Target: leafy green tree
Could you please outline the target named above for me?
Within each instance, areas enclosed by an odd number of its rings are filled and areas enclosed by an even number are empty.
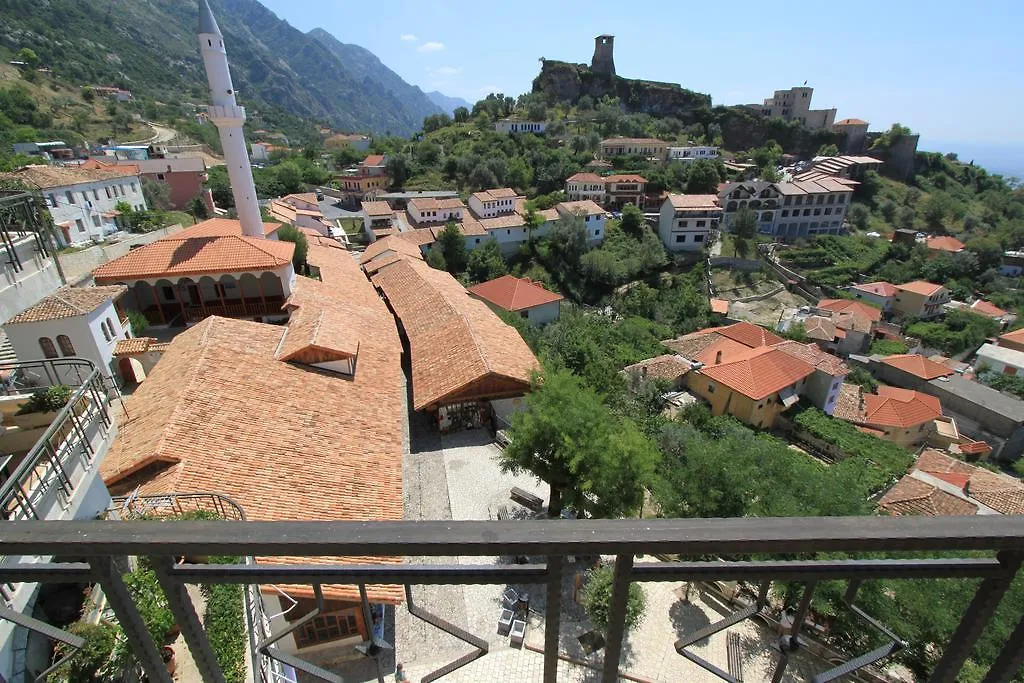
[[[884,356],[904,354],[909,350],[906,344],[891,340],[879,339],[872,342],[869,351],[870,355],[880,355]]]
[[[756,235],[757,225],[757,216],[756,212],[747,206],[743,206],[734,214],[732,224],[734,251],[734,255],[745,257],[749,252],[750,247],[749,242]]]
[[[167,211],[173,208],[170,196],[170,189],[168,184],[153,180],[144,176],[141,180],[142,192],[147,206],[150,210]]]
[[[92,87],[88,86],[83,86],[80,91],[82,99],[86,102],[92,103],[95,98],[95,93]]]
[[[140,311],[133,309],[129,309],[127,312],[127,316],[134,336],[140,336],[149,328],[150,323],[147,317]]]
[[[782,147],[774,140],[769,140],[764,146],[754,149],[750,154],[751,159],[758,167],[762,173],[767,169],[775,167],[783,152]]]
[[[620,225],[623,231],[627,234],[637,237],[641,235],[646,226],[643,213],[638,207],[629,202],[623,209]]]
[[[428,265],[437,270],[447,271],[447,265],[442,251],[435,245],[429,249],[425,260]]]
[[[274,168],[276,179],[280,185],[284,194],[290,194],[300,192],[303,186],[302,175],[302,170],[298,164],[293,161],[288,161],[279,165]]]
[[[449,221],[437,237],[437,245],[443,255],[447,270],[453,274],[461,273],[465,270],[468,258],[464,235],[454,221]]]
[[[549,516],[560,517],[563,504],[570,506],[582,516],[613,518],[638,510],[643,500],[644,488],[658,459],[657,448],[629,421],[614,417],[595,390],[583,386],[579,379],[566,370],[548,369],[526,399],[527,409],[515,414],[509,434],[512,443],[502,452],[499,461],[503,472],[530,472],[550,485]]]
[[[787,339],[803,343],[810,341],[806,333],[806,329],[804,323],[793,323],[787,330],[778,333],[783,337]]]
[[[444,113],[438,113],[426,117],[423,122],[423,133],[431,133],[448,126],[451,125],[452,121],[451,117]]]
[[[851,205],[848,216],[850,220],[858,229],[863,230],[867,227],[870,216],[870,210],[864,205],[859,203],[855,203]]]
[[[699,159],[689,164],[688,177],[686,183],[686,193],[691,194],[717,194],[717,186],[722,180],[715,163],[706,159]]]
[[[190,201],[188,208],[188,212],[198,221],[204,220],[210,217],[206,204],[202,199],[203,198],[197,196]]]
[[[90,117],[88,112],[79,109],[72,113],[72,128],[77,132],[84,133],[90,121]]]
[[[406,154],[395,154],[388,157],[386,166],[388,174],[391,180],[391,186],[397,188],[403,187],[410,176],[410,163]]]
[[[306,261],[308,250],[308,242],[306,236],[294,226],[288,225],[281,225],[277,231],[278,239],[282,241],[291,242],[295,244],[295,248],[292,261],[296,272],[304,272],[306,265]]]
[[[469,278],[472,283],[477,283],[492,280],[508,273],[508,268],[502,256],[498,243],[494,240],[488,240],[482,245],[471,251],[468,257],[466,269]]]
[[[553,225],[549,238],[551,261],[549,269],[555,272],[565,272],[572,273],[579,272],[580,261],[583,255],[587,250],[587,235],[584,221],[578,216],[564,218]]]
[[[985,235],[981,235],[968,240],[965,244],[965,248],[975,254],[979,262],[980,268],[985,269],[999,266],[1001,262],[1003,254],[1003,249],[998,240],[993,237]]]
[[[838,146],[832,143],[827,144],[823,145],[818,149],[816,156],[837,156],[839,152]]]
[[[22,47],[18,52],[16,56],[17,61],[23,61],[30,69],[34,69],[39,65],[40,60],[36,52],[30,48],[26,47]]]
[[[536,202],[532,200],[527,200],[524,204],[524,225],[527,235],[527,241],[532,242],[534,232],[546,223],[546,220],[538,211]]]
[[[581,602],[590,620],[599,631],[607,632],[611,613],[614,573],[613,566],[604,566],[588,571],[587,582],[582,593]],[[634,630],[643,620],[646,607],[646,597],[640,585],[632,582],[629,586],[625,618],[625,629],[627,633]]]
[[[454,121],[457,123],[465,123],[469,120],[470,114],[469,110],[465,107],[459,107],[454,110]]]

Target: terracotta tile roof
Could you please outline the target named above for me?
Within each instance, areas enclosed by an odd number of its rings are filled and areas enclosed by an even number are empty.
[[[624,367],[623,372],[643,377],[647,379],[662,379],[674,382],[691,371],[691,365],[689,361],[681,356],[674,354],[665,354]]]
[[[761,400],[797,383],[814,372],[814,367],[808,363],[778,349],[765,347],[752,349],[731,360],[725,360],[720,364],[706,365],[699,370],[700,373],[754,400]]]
[[[109,286],[85,287],[63,287],[8,320],[6,324],[30,323],[69,318],[89,314],[107,302],[114,300],[127,291],[127,287],[119,284]]]
[[[666,146],[670,143],[659,139],[647,138],[613,137],[601,141],[600,145],[615,145],[622,144],[631,145]]]
[[[193,236],[186,230],[166,237],[136,249],[95,269],[93,275],[97,283],[105,283],[132,280],[207,274],[228,273],[258,270],[274,270],[291,263],[295,245],[289,242],[245,237],[237,234],[217,236]]]
[[[931,296],[943,288],[943,286],[920,280],[896,285],[896,289],[918,294],[924,296]]]
[[[832,413],[833,417],[854,423],[859,423],[864,421],[864,413],[863,390],[859,385],[846,383],[842,384]]]
[[[481,202],[488,202],[506,199],[514,199],[519,195],[511,188],[496,188],[473,193],[472,196]]]
[[[368,263],[362,266],[365,273],[370,276],[387,266],[407,258],[403,255],[395,253],[390,253],[374,259]]]
[[[605,215],[605,210],[592,200],[583,200],[559,203],[554,208],[558,215],[570,214],[587,216],[592,215]]]
[[[336,312],[360,342],[355,375],[351,378],[276,359],[274,355],[290,328],[212,316],[176,337],[149,376],[127,400],[129,414],[101,467],[102,478],[117,492],[138,489],[145,495],[216,490],[240,502],[251,520],[397,520],[403,518],[402,475],[405,382],[401,367],[401,345],[393,318],[347,252],[322,249],[322,282],[300,277],[288,306],[296,312]],[[401,586],[368,586],[371,601],[401,603]],[[325,595],[334,599],[359,600],[356,586],[325,586]],[[257,558],[261,562],[337,562],[339,558]],[[401,563],[401,558],[354,557],[339,561],[358,563]]]
[[[363,201],[361,204],[361,209],[369,216],[374,216],[378,217],[385,216],[390,216],[393,214],[393,210],[387,202],[383,201]]]
[[[173,234],[170,238],[205,237],[230,236],[235,235],[240,236],[242,233],[240,221],[235,219],[219,218],[214,218],[203,221],[183,230]],[[268,235],[277,231],[281,226],[280,222],[264,222],[263,227],[264,234]]]
[[[868,125],[868,122],[860,119],[854,118],[847,118],[834,122],[833,126],[834,125]]]
[[[382,166],[385,162],[385,155],[369,155],[359,164],[365,166]]]
[[[847,331],[857,331],[866,334],[871,332],[875,321],[861,315],[860,311],[851,310],[834,313],[831,318],[832,323],[837,327],[837,337],[841,338],[845,338]]]
[[[563,296],[545,289],[541,284],[533,282],[527,278],[520,278],[510,275],[506,275],[495,279],[472,286],[468,289],[470,293],[503,309],[510,311],[519,311],[563,300]]]
[[[882,312],[879,308],[866,304],[862,302],[849,299],[822,299],[816,304],[816,308],[828,310],[838,313],[843,312],[849,312],[854,313],[873,322],[877,322],[881,320]]]
[[[30,165],[22,167],[11,172],[0,174],[0,179],[21,181],[30,187],[42,189],[50,189],[121,178],[135,177],[139,174],[137,167],[125,166],[109,166],[101,168],[78,168],[67,166]]]
[[[632,183],[645,184],[648,180],[642,176],[635,174],[617,174],[615,175],[606,176],[604,179],[606,183]]]
[[[984,315],[993,318],[998,319],[1008,315],[1008,312],[984,300],[977,300],[970,305],[970,310],[981,315]]]
[[[364,265],[382,254],[389,252],[398,253],[418,259],[422,259],[422,255],[418,246],[413,242],[409,240],[400,238],[400,235],[391,235],[375,242],[367,247],[360,258],[359,262]]]
[[[436,239],[437,233],[444,229],[442,228],[423,228],[394,233],[398,238],[418,247],[432,244]]]
[[[828,342],[834,342],[837,338],[837,328],[830,318],[819,316],[809,316],[803,321],[805,335],[811,339]]]
[[[668,199],[673,207],[677,209],[703,210],[716,210],[721,209],[718,196],[709,194],[669,194]]]
[[[488,218],[483,218],[478,221],[485,231],[500,229],[517,228],[525,226],[525,220],[523,216],[514,213],[505,215]]]
[[[999,339],[1018,344],[1024,344],[1024,327],[1004,334],[999,337]]]
[[[482,301],[472,298],[450,274],[433,269],[422,261],[404,259],[376,272],[371,281],[381,290],[401,324],[409,343],[412,371],[413,406],[417,410],[442,404],[450,397],[488,397],[494,386],[501,386],[503,395],[521,395],[528,391],[531,375],[539,366],[534,355],[515,329],[507,325]]]
[[[782,342],[783,338],[766,329],[745,321],[717,329],[718,333],[752,348],[762,346],[768,346]]]
[[[864,422],[872,426],[880,427],[913,428],[942,416],[940,400],[932,396],[911,390],[882,385],[877,390],[877,394],[864,394]]]
[[[884,297],[894,297],[897,291],[896,286],[884,281],[877,282],[852,285],[851,289],[859,290],[874,295]]]
[[[421,212],[426,211],[444,209],[465,209],[466,207],[460,198],[440,198],[426,197],[424,198],[415,198],[409,200],[408,205],[416,209]]]
[[[926,245],[929,249],[954,253],[962,251],[965,247],[964,243],[954,237],[948,236],[934,236],[926,238]]]
[[[944,365],[917,354],[899,354],[883,358],[881,362],[928,381],[941,377],[953,375],[954,371]]]
[[[824,351],[813,343],[803,344],[797,341],[788,340],[775,344],[772,348],[778,349],[809,364],[825,373],[834,377],[849,375],[849,369],[840,358]]]
[[[691,360],[696,360],[696,356],[717,341],[724,338],[716,333],[723,328],[706,328],[706,329],[687,334],[674,339],[661,341],[663,345],[675,351],[679,354]]]
[[[878,501],[878,508],[895,515],[976,515],[979,508],[970,502],[906,474]]]
[[[962,491],[964,495],[1001,514],[1024,515],[1024,483],[1015,478],[970,464],[935,449],[924,449],[914,465],[914,470],[922,472],[955,486]]]
[[[710,306],[713,313],[721,315],[728,315],[729,307],[729,301],[727,300],[715,298],[710,298]]]
[[[152,337],[135,337],[133,338],[123,339],[119,340],[115,346],[113,353],[114,357],[129,356],[136,355],[148,352],[157,339]]]
[[[567,178],[567,182],[591,183],[604,184],[604,178],[598,174],[586,172],[579,172]]]

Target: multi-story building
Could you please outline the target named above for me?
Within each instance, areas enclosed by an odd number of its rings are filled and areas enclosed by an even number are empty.
[[[385,155],[369,155],[354,167],[337,175],[336,179],[342,194],[343,201],[350,205],[358,205],[361,201],[374,199],[386,189],[389,183],[387,172],[387,160]]]
[[[339,228],[323,216],[315,193],[290,194],[280,198],[271,199],[268,205],[268,210],[271,216],[275,219],[296,227],[314,230],[324,237],[332,237]]]
[[[844,154],[859,154],[864,151],[869,123],[860,119],[854,118],[847,118],[835,122],[831,125],[832,130],[845,135],[840,151]]]
[[[892,308],[892,304],[897,292],[896,286],[884,281],[868,283],[853,285],[846,288],[855,300],[863,300],[878,307],[884,312],[889,312]]]
[[[496,188],[473,193],[468,200],[468,206],[477,218],[488,218],[516,212],[517,202],[520,198],[512,188]]]
[[[520,278],[510,275],[505,276],[472,286],[467,290],[471,295],[498,309],[519,314],[523,318],[536,325],[542,325],[559,318],[561,295],[545,289],[543,285],[526,278]]]
[[[363,215],[364,232],[371,243],[393,231],[394,211],[386,201],[365,201],[360,204]]]
[[[692,145],[688,146],[668,147],[668,161],[677,161],[690,162],[699,159],[717,159],[720,155],[719,147],[715,146],[701,145]]]
[[[911,447],[921,444],[936,432],[936,421],[943,417],[942,406],[939,399],[931,395],[912,390],[883,385],[878,387],[875,394],[864,393],[859,386],[847,384],[843,386],[840,398],[834,416],[868,429],[871,434],[905,447]]]
[[[787,121],[797,121],[809,128],[815,129],[831,127],[835,121],[836,109],[811,110],[810,106],[813,92],[813,88],[806,86],[802,86],[783,90],[777,90],[772,97],[766,99],[760,104],[744,105],[755,110],[767,117],[779,117]]]
[[[894,314],[906,317],[931,318],[944,314],[944,305],[950,302],[949,291],[943,286],[924,281],[914,281],[895,286],[897,291],[893,300],[891,309]]]
[[[661,207],[659,221],[659,236],[668,251],[699,251],[709,244],[713,235],[717,232],[723,213],[717,195],[698,195],[670,194]]]
[[[644,201],[645,188],[647,181],[645,177],[635,174],[618,174],[605,177],[606,187],[606,207],[620,209],[628,203],[631,203],[638,207],[643,207]]]
[[[575,201],[590,200],[599,205],[604,205],[606,198],[606,185],[605,178],[595,173],[589,172],[581,172],[570,176],[566,181],[565,190],[568,201]]]
[[[828,177],[813,181],[801,181],[773,183],[761,181],[731,183],[721,190],[718,196],[723,207],[725,224],[731,227],[736,212],[745,206],[756,212],[758,232],[776,236],[784,240],[818,234],[838,234],[842,229],[845,217],[853,192],[853,181]]]
[[[545,212],[548,222],[545,226],[545,234],[550,230],[550,221],[575,216],[582,219],[586,227],[588,243],[592,245],[602,241],[605,233],[605,226],[607,215],[605,211],[593,201],[587,200],[575,201],[558,203],[553,211],[555,215],[551,217],[550,212]]]
[[[153,158],[138,160],[112,159],[109,157],[89,159],[81,168],[102,168],[121,167],[127,170],[134,170],[143,178],[167,187],[168,195],[172,208],[179,210],[188,209],[192,201],[198,197],[203,199],[205,192],[204,184],[207,179],[207,171],[205,161],[199,157],[163,158]]]
[[[443,199],[425,198],[410,199],[407,205],[407,212],[412,222],[418,225],[444,223],[451,220],[462,221],[467,207],[459,198]]]
[[[37,165],[22,167],[1,177],[22,182],[29,187],[41,191],[54,224],[59,228],[62,241],[67,245],[78,245],[93,241],[102,241],[104,237],[120,230],[119,215],[116,207],[119,202],[127,203],[133,210],[144,210],[148,208],[142,192],[138,169],[134,166],[95,169]]]
[[[514,120],[506,118],[495,122],[495,129],[498,133],[507,134],[515,134],[524,133],[543,134],[546,130],[547,123],[542,121],[532,121]]]
[[[602,157],[627,156],[639,156],[649,159],[655,159],[659,161],[664,161],[668,153],[668,143],[659,139],[645,138],[612,137],[601,141],[600,148]]]

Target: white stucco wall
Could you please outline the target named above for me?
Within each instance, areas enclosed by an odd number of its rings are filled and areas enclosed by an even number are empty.
[[[527,318],[530,323],[537,325],[543,325],[559,318],[560,308],[560,302],[555,301],[531,308],[526,310],[527,314]]]
[[[72,244],[81,244],[96,239],[117,230],[113,219],[103,217],[102,213],[114,211],[117,203],[123,201],[129,204],[136,210],[148,209],[143,193],[139,176],[126,176],[106,180],[48,189],[42,192],[48,209],[56,225],[66,222],[73,224],[68,233]]]

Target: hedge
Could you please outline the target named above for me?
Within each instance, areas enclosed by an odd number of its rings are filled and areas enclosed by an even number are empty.
[[[215,584],[202,586],[207,599],[204,620],[204,625],[211,647],[224,674],[226,683],[243,683],[246,676],[246,655],[248,646],[244,610],[244,586],[235,584]],[[211,557],[209,563],[220,564],[228,564],[240,562],[238,557]]]

